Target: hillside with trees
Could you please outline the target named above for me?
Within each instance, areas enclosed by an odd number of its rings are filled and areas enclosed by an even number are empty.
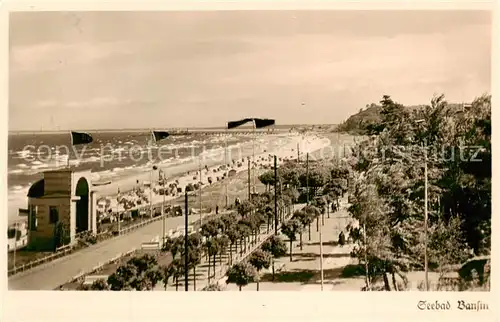
[[[368,135],[373,134],[374,127],[382,121],[383,117],[382,113],[383,109],[383,99],[377,104],[373,103],[365,105],[365,108],[361,108],[358,113],[352,115],[346,120],[337,126],[335,130],[338,132],[343,132],[358,135]],[[418,105],[404,106],[400,104],[397,104],[396,108],[405,110],[409,112],[416,111],[423,109],[426,105]],[[448,103],[447,108],[454,111],[463,109],[464,104],[454,104]],[[383,97],[390,97],[386,95]]]

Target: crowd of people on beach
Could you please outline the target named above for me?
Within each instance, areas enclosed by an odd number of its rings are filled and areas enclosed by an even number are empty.
[[[136,217],[142,217],[157,216],[161,215],[161,209],[155,207],[152,215],[150,212],[150,202],[154,205],[180,197],[184,191],[197,191],[205,186],[215,184],[229,179],[239,172],[247,170],[249,161],[253,171],[258,171],[262,169],[268,169],[273,167],[274,155],[263,150],[265,152],[254,157],[248,156],[237,160],[233,159],[227,164],[221,164],[210,167],[206,164],[202,170],[188,171],[183,174],[178,176],[170,182],[166,179],[164,170],[159,169],[157,179],[152,182],[141,182],[137,180],[135,185],[132,190],[120,193],[113,196],[101,196],[97,202],[98,207],[97,211],[98,223],[112,223],[117,221],[119,216],[121,220],[132,220]],[[284,148],[277,151],[278,163],[286,162],[297,158],[297,152],[295,148],[290,146],[288,149]],[[164,212],[167,213],[176,212],[167,203]],[[313,138],[310,143],[318,145],[318,138]]]

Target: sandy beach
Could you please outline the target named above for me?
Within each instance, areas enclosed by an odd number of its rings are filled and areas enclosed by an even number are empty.
[[[184,191],[184,187],[191,183],[194,184],[201,181],[205,187],[209,184],[208,178],[211,177],[214,183],[217,176],[220,177],[227,171],[218,168],[224,164],[224,150],[211,153],[207,153],[189,163],[168,167],[157,166],[166,173],[167,178],[172,178],[166,183],[169,184],[178,181],[177,186]],[[283,161],[285,158],[292,159],[296,159],[297,155],[297,144],[301,153],[312,152],[331,145],[329,139],[313,135],[306,136],[298,135],[288,135],[282,145],[277,145],[275,140],[266,144],[264,138],[255,143],[255,162],[257,168],[264,165],[272,165],[274,161],[270,155],[275,155]],[[94,190],[98,198],[105,197],[111,197],[111,207],[116,209],[117,204],[116,199],[118,188],[121,195],[131,193],[133,189],[139,186],[143,189],[146,196],[150,195],[149,187],[143,188],[143,182],[149,182],[152,177],[153,184],[153,188],[161,188],[158,184],[158,171],[152,171],[153,174],[146,172],[138,175],[116,180],[107,185],[94,187]],[[252,159],[253,149],[247,150],[241,149],[236,153],[228,153],[228,164],[231,164],[228,170],[235,170],[237,173],[248,170],[248,163],[247,158]],[[161,203],[164,199],[164,196],[151,192],[153,204]],[[178,193],[174,196],[165,196],[165,201],[168,201],[179,197]],[[201,180],[199,175],[200,159],[202,170]]]
[[[268,156],[276,154],[280,158],[296,158],[298,145],[301,154],[307,152],[306,147],[311,152],[329,146],[329,139],[319,137],[315,135],[300,135],[296,133],[281,133],[257,137],[254,144],[251,142],[229,147],[227,157],[227,163],[232,165],[229,170],[233,169],[238,172],[247,171],[247,157],[253,156],[255,147],[255,158],[257,167],[266,163],[271,164],[273,160]],[[221,177],[225,171],[221,169],[215,172],[221,165],[225,164],[224,149],[207,150],[199,157],[194,157],[188,162],[172,165],[157,164],[158,168],[162,170],[169,179],[167,183],[172,183],[178,180],[178,187],[183,188],[190,183],[203,182],[205,187],[208,182],[208,176],[212,177],[212,181],[216,183],[216,177]],[[146,171],[123,177],[108,179],[112,182],[106,185],[94,186],[93,190],[98,198],[111,197],[111,201],[115,207],[118,188],[123,196],[135,188],[141,187],[145,191],[145,195],[149,197],[149,188],[144,188],[143,183],[151,181],[151,172]],[[18,208],[27,208],[27,197],[23,194],[16,196],[9,196],[8,208],[9,214],[8,218],[9,224],[15,221],[23,221],[27,219],[17,216]],[[203,169],[200,181],[197,174],[201,158],[202,168],[208,167],[208,172]],[[163,200],[163,196],[153,194],[153,202],[158,203]],[[107,178],[99,178],[99,173],[93,173],[96,181],[107,181]],[[158,181],[158,171],[153,171],[153,183]],[[179,196],[169,196],[164,200],[170,200]],[[197,175],[197,180],[192,178]],[[152,169],[154,163],[150,163]],[[241,166],[237,166],[240,161]]]

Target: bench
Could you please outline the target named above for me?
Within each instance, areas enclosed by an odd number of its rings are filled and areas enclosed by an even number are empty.
[[[159,250],[160,248],[160,242],[146,242],[141,244],[141,249],[146,250]]]
[[[107,281],[108,277],[108,275],[88,275],[90,276],[86,276],[84,280],[83,285],[92,285],[95,281],[103,279],[103,280]]]
[[[276,267],[275,268],[275,272],[279,273],[280,272],[284,270],[286,266],[286,264],[284,263],[278,263]]]

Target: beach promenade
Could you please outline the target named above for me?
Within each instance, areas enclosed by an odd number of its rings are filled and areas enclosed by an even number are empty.
[[[8,290],[52,290],[67,282],[80,273],[89,271],[98,264],[106,262],[119,254],[127,252],[134,248],[140,248],[143,242],[148,242],[157,236],[161,236],[163,222],[160,220],[139,228],[133,232],[98,243],[67,256],[39,266],[25,272],[11,276],[8,280]],[[179,226],[184,225],[184,216],[179,217],[167,218],[166,223],[166,230],[175,229]],[[188,217],[191,224],[199,219],[199,213]]]
[[[240,162],[245,159],[240,168],[233,164],[229,167],[239,172],[246,171],[247,167],[246,158],[251,156],[255,153],[256,162],[263,164],[272,164],[272,160],[266,160],[266,162],[257,162],[260,157],[267,157],[270,155],[276,155],[280,158],[296,158],[297,154],[297,145],[301,146],[301,152],[316,151],[330,145],[330,140],[326,138],[317,136],[309,136],[290,135],[282,137],[269,137],[263,140],[255,142],[255,149],[254,151],[252,143],[247,143],[236,149],[229,149],[227,155],[227,163]],[[223,148],[216,151],[206,151],[201,158],[197,157],[193,158],[188,162],[182,164],[170,165],[157,164],[158,168],[164,172],[169,181],[180,180],[180,188],[189,183],[199,182],[199,178],[193,181],[193,177],[199,169],[200,160],[203,168],[206,166],[211,170],[225,163],[224,152]],[[115,196],[119,188],[122,193],[133,190],[132,189],[137,186],[137,180],[141,183],[151,179],[151,174],[148,170],[128,177],[117,179],[113,179],[111,183],[106,185],[93,187],[93,189],[98,196]],[[211,171],[209,174],[202,174],[202,182],[207,183],[207,176],[215,176]],[[152,179],[157,178],[157,173]]]
[[[162,220],[147,225],[127,234],[98,243],[69,255],[18,274],[11,276],[8,281],[8,288],[11,290],[50,290],[58,287],[80,274],[91,270],[99,264],[106,262],[120,254],[126,253],[134,248],[139,248],[143,242],[151,241],[156,236],[161,235],[162,229]],[[273,151],[281,157],[288,156],[293,157],[296,152],[291,149],[296,146],[297,140],[280,147],[279,151]],[[314,151],[329,145],[331,141],[318,138],[316,140],[312,140],[309,146],[309,151]],[[183,217],[167,218],[167,230],[174,229],[184,224]],[[185,177],[180,179],[181,186],[185,186],[189,182],[193,181],[192,177]],[[107,189],[102,189],[98,194],[106,195],[115,189],[106,186]],[[193,222],[199,219],[199,214],[193,214],[188,221]],[[153,196],[153,203],[161,202],[162,196]],[[130,187],[132,187],[137,178],[130,178]],[[256,157],[260,155],[266,155],[273,150],[266,152],[256,153]],[[237,172],[247,171],[244,164]],[[127,185],[122,181],[119,186],[123,188]]]

